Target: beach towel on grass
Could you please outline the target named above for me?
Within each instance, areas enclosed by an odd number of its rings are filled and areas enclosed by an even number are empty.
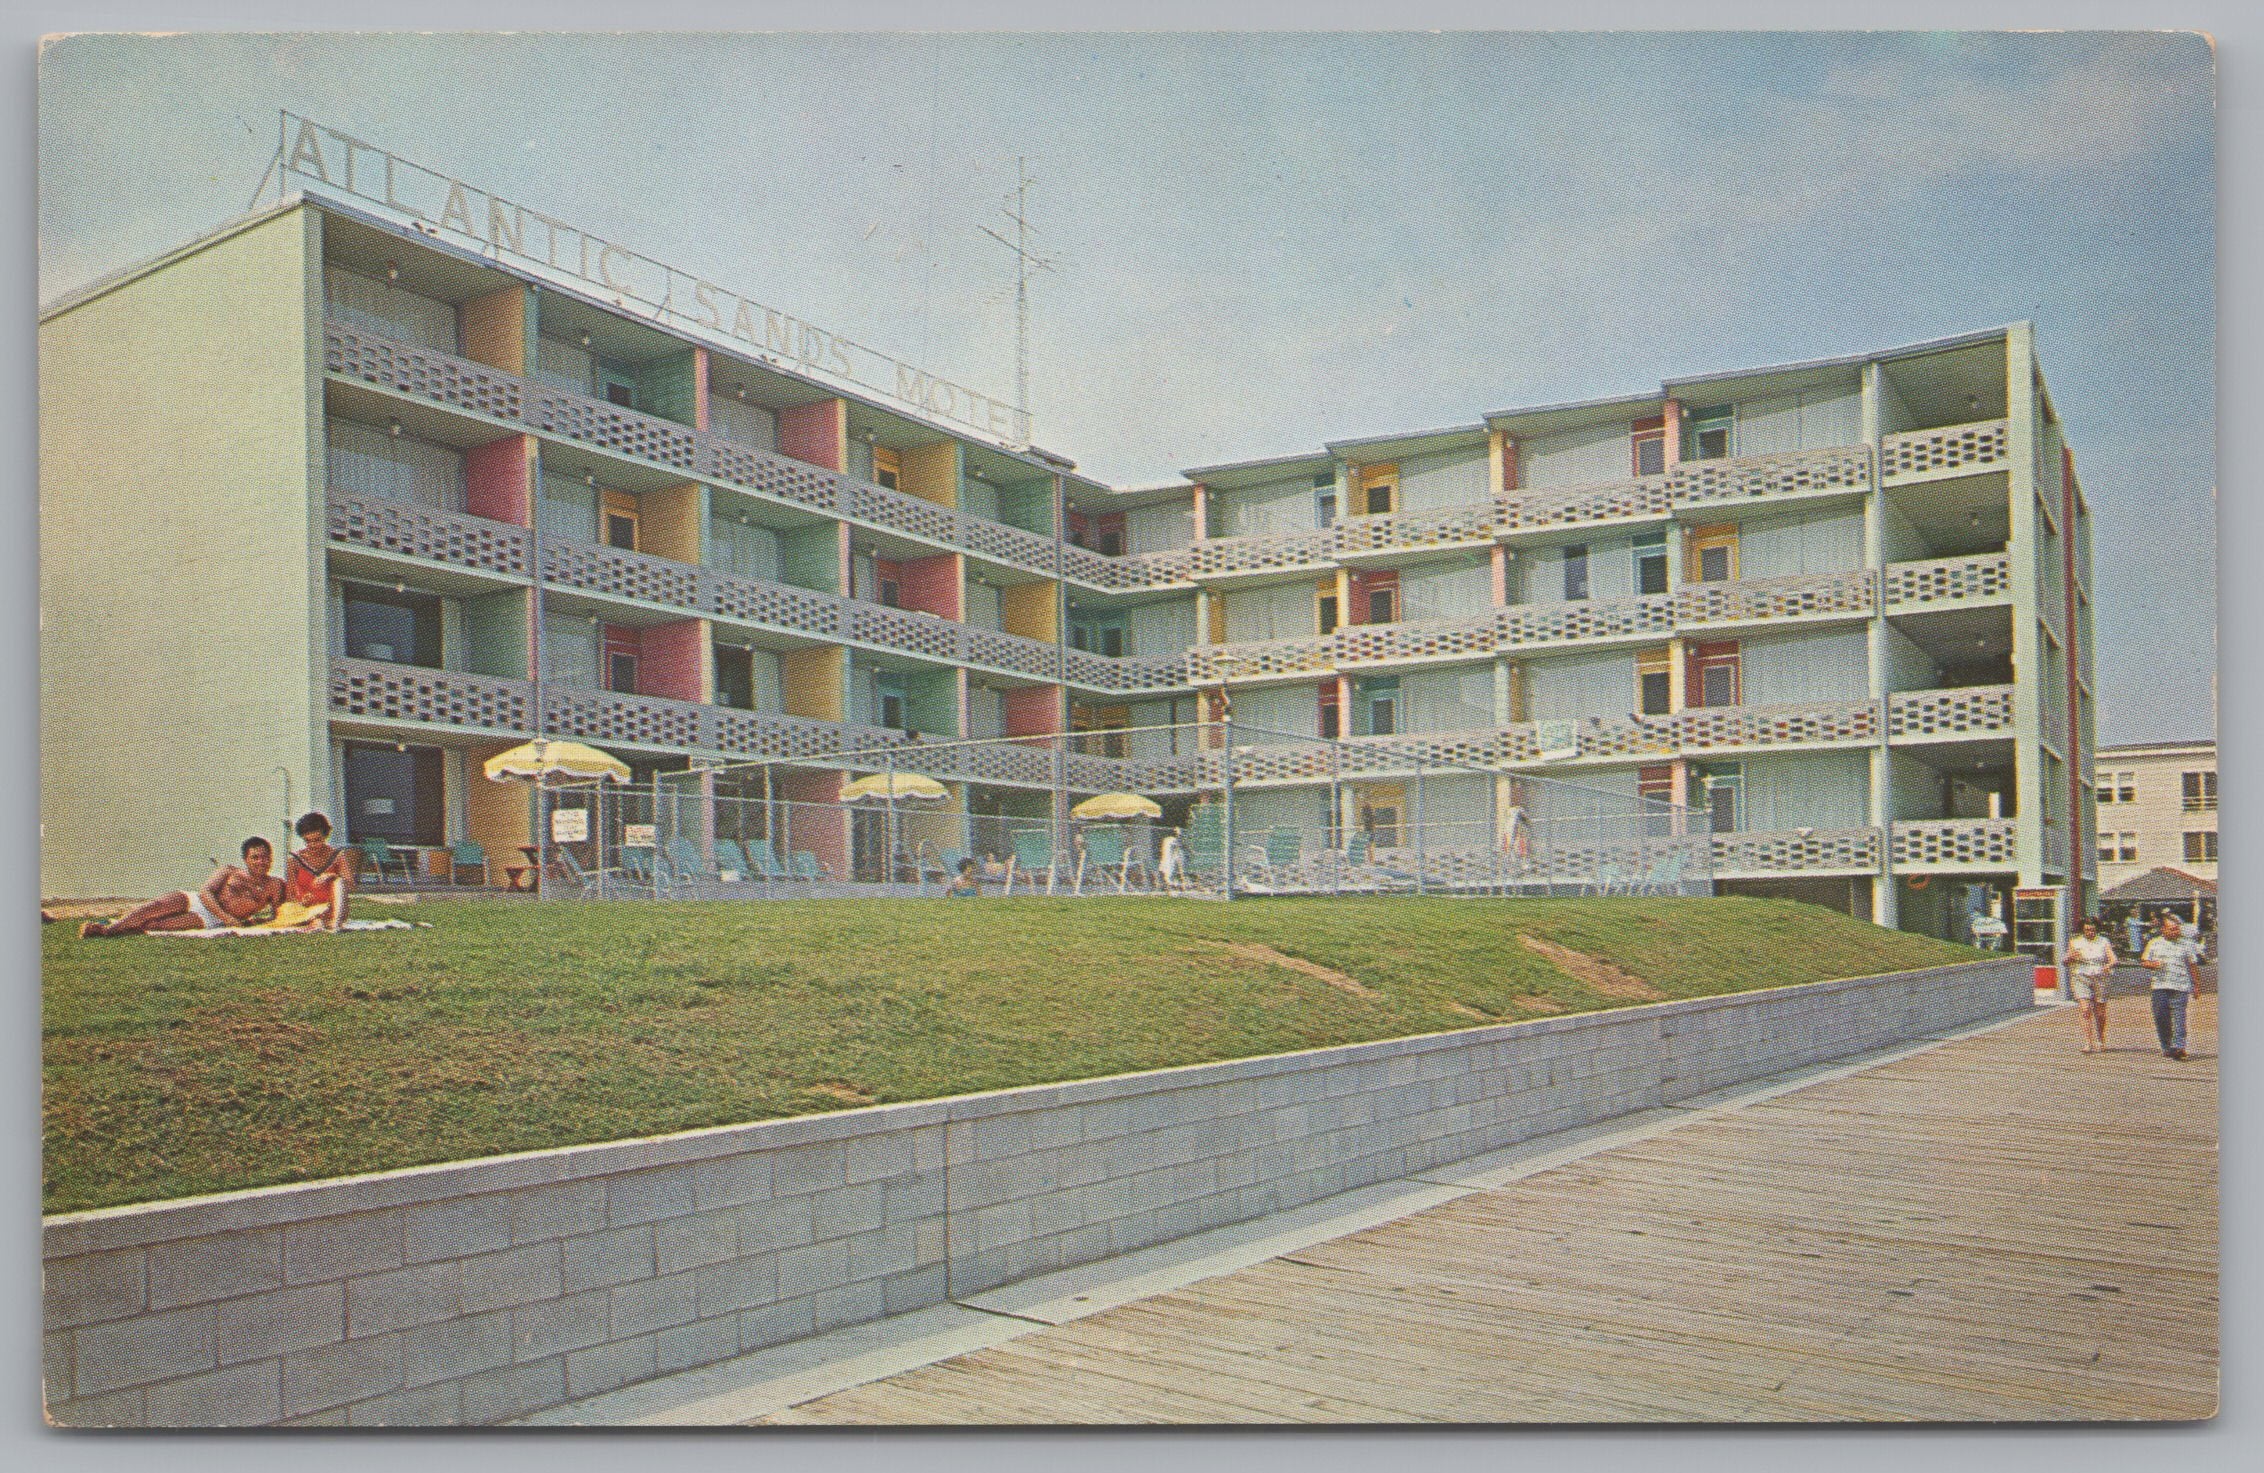
[[[229,937],[297,936],[331,934],[326,931],[312,931],[280,928],[273,925],[258,925],[207,929],[194,931],[153,931],[144,934],[155,936],[210,939]],[[396,919],[366,920],[347,920],[340,929],[344,931],[372,931],[428,929],[434,924],[429,922],[412,922]]]

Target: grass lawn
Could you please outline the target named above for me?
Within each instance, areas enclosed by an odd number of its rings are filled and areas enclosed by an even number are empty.
[[[501,1153],[1452,1029],[1502,1021],[1972,960],[1976,953],[1793,903],[1739,899],[1498,901],[1394,898],[1251,901],[1230,906],[1131,899],[549,905],[452,899],[386,912],[432,922],[431,930],[244,941],[82,940],[65,924],[43,930],[44,1204],[53,1213]]]

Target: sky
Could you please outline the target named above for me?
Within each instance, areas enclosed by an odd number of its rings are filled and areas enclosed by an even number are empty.
[[[38,99],[40,300],[152,255],[246,210],[276,147],[279,108],[305,115],[984,392],[1011,398],[1014,373],[1013,260],[987,236],[1026,157],[1035,245],[1059,261],[1032,283],[1031,397],[1037,440],[1110,484],[1157,484],[1192,466],[1313,450],[1325,441],[1472,422],[1489,410],[1650,389],[1670,376],[1853,353],[2029,318],[2093,508],[2102,743],[2212,735],[2215,601],[2213,56],[2199,37],[2161,33],[1848,33],[1669,34],[200,35],[66,38],[43,52]]]

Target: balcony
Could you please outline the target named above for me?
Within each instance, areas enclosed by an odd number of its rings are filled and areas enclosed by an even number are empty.
[[[1814,702],[1787,705],[1694,708],[1660,720],[1674,723],[1676,745],[1683,751],[1713,751],[1721,749],[1877,741],[1880,715],[1878,702],[1866,701]]]
[[[1673,632],[1674,600],[1663,594],[1630,599],[1602,601],[1578,600],[1540,604],[1511,605],[1497,610],[1494,617],[1499,641],[1502,648],[1523,648],[1605,639],[1647,636],[1665,637]]]
[[[1673,504],[1667,478],[1663,475],[1633,480],[1508,493],[1495,503],[1497,533],[1529,531],[1602,522],[1663,517],[1670,514]]]
[[[1876,827],[1716,833],[1711,836],[1713,873],[1717,879],[1784,875],[1876,874],[1880,867],[1880,837]]]
[[[1859,491],[1869,488],[1871,461],[1868,446],[1848,446],[1773,454],[1686,462],[1667,472],[1663,478],[1674,508],[1715,506],[1723,503],[1842,490]]]
[[[359,547],[517,578],[527,577],[532,543],[524,527],[376,496],[350,496],[333,490],[324,511],[331,540]]]
[[[1334,565],[1336,543],[1334,528],[1258,534],[1198,541],[1188,549],[1190,574],[1198,580],[1298,571],[1315,572]]]
[[[2003,468],[2008,464],[2008,420],[1998,419],[1887,435],[1882,438],[1880,466],[1881,484],[1890,486],[1970,474]]]
[[[1954,870],[2002,870],[2016,865],[2016,820],[2009,818],[1957,818],[1897,821],[1893,826],[1893,863],[1897,869]]]
[[[2009,555],[1998,553],[1891,564],[1885,571],[1885,602],[1890,613],[2007,599],[2011,596]]]
[[[1673,598],[1676,625],[1706,626],[1760,620],[1774,621],[1868,615],[1874,607],[1874,578],[1868,570],[1682,585]]]
[[[1490,655],[1500,642],[1496,617],[1490,613],[1470,618],[1343,626],[1333,633],[1335,665],[1343,667],[1380,663],[1467,658]]]
[[[1192,647],[1187,653],[1188,678],[1195,684],[1216,684],[1226,681],[1250,681],[1334,672],[1335,636],[1310,637]]]
[[[2008,685],[1936,689],[1893,693],[1888,699],[1890,737],[1898,741],[1922,741],[2008,734],[2014,729],[2014,686]]]
[[[1494,503],[1483,503],[1422,511],[1350,517],[1334,525],[1336,556],[1347,561],[1368,554],[1435,548],[1463,547],[1492,541],[1501,514]]]

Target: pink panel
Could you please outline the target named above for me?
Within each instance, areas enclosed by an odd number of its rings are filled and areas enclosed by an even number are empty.
[[[641,633],[640,683],[644,694],[693,702],[705,701],[704,678],[707,637],[702,620],[685,620],[646,628]]]
[[[903,561],[898,568],[900,595],[903,606],[955,620],[964,619],[960,556],[956,554],[940,554],[932,557]]]
[[[785,831],[776,845],[780,861],[788,861],[791,851],[804,850],[814,853],[828,872],[838,879],[849,874],[849,823],[846,809],[794,808],[785,810]],[[776,795],[790,804],[837,804],[845,775],[838,772],[780,771],[775,774]]]
[[[695,428],[703,432],[709,428],[709,404],[710,358],[706,348],[695,346],[693,350]]]
[[[787,407],[778,412],[779,449],[781,453],[827,469],[845,471],[846,421],[846,402],[838,399],[828,399],[807,405]]]
[[[1003,692],[1003,715],[1006,735],[1013,736],[1052,734],[1060,730],[1059,688],[1052,686],[1029,686],[1009,689]]]
[[[531,525],[528,513],[529,469],[525,436],[512,435],[469,450],[465,457],[467,509],[474,515],[519,526]]]

